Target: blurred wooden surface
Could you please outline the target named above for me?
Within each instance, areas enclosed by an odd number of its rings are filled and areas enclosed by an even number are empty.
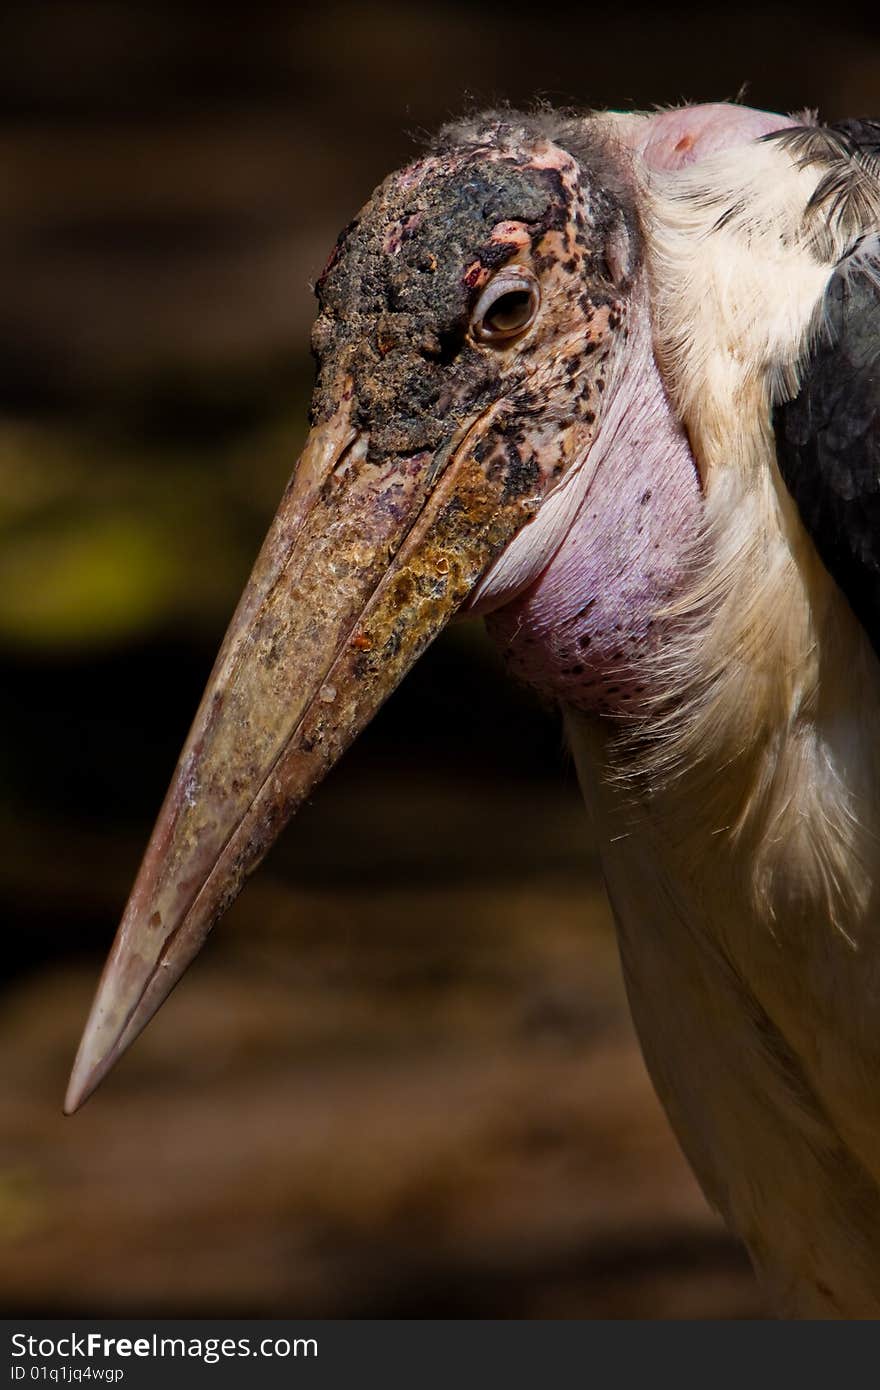
[[[583,814],[574,796],[542,793],[523,800],[484,788],[340,780],[298,845],[295,827],[268,868],[252,880],[217,939],[118,1071],[80,1115],[67,1121],[58,1113],[67,1066],[96,978],[92,968],[41,971],[8,992],[0,1033],[0,1303],[10,1314],[276,1313],[334,1316],[702,1317],[759,1316],[761,1304],[745,1261],[705,1206],[653,1097],[629,1023],[607,910],[585,846]],[[322,844],[305,889],[295,886],[303,843]],[[77,892],[78,863],[92,864],[95,846],[83,841],[67,868],[67,891]],[[480,849],[478,872],[456,876],[463,845]]]

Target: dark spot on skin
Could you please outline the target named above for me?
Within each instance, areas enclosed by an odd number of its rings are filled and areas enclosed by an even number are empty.
[[[452,363],[461,349],[464,339],[464,331],[460,325],[450,330],[434,335],[421,348],[422,356],[433,361],[441,367]]]
[[[554,267],[557,263],[557,257],[553,254],[545,254],[535,253],[533,256],[533,265],[536,272],[539,276],[543,275]]]
[[[512,440],[505,445],[508,465],[502,500],[507,501],[514,497],[524,495],[534,491],[538,484],[540,476],[540,471],[537,459],[531,453],[523,458],[518,447]]]
[[[604,378],[597,378],[596,383],[597,388],[600,393],[604,392],[606,384]]]
[[[644,506],[651,500],[652,494],[651,489],[647,489],[642,495],[640,499],[640,505]]]

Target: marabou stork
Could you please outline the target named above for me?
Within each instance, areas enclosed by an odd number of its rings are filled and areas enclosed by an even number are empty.
[[[727,104],[643,114],[490,113],[444,129],[425,158],[387,179],[341,236],[318,283],[313,345],[318,367],[309,438],[222,647],[122,921],[74,1067],[66,1109],[78,1107],[153,1015],[276,835],[456,611],[482,611],[515,673],[561,704],[584,793],[595,820],[634,1018],[654,1084],[704,1191],[743,1240],[775,1306],[790,1316],[856,1316],[880,1314],[880,173],[880,122],[785,118]]]

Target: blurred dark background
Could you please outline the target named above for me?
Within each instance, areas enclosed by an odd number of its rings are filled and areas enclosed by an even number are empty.
[[[267,5],[6,3],[0,23],[0,331],[4,346],[0,391],[0,895],[4,924],[0,1083],[0,1304],[7,1314],[292,1314],[338,1316],[747,1316],[762,1309],[744,1260],[704,1205],[654,1100],[631,1032],[589,830],[555,717],[506,682],[479,626],[463,623],[439,642],[277,847],[163,1014],[80,1117],[63,1122],[59,1102],[99,968],[219,639],[301,442],[310,385],[310,286],[337,234],[382,176],[413,155],[420,135],[473,101],[624,106],[736,97],[777,110],[815,106],[828,118],[880,110],[880,20],[868,2],[812,13],[792,4],[737,5],[713,16],[677,5],[474,3]]]

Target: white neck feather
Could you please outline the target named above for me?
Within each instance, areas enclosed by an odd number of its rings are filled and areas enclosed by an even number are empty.
[[[649,194],[649,268],[654,298],[657,354],[704,480],[705,527],[691,585],[673,607],[682,637],[658,656],[654,684],[663,706],[649,721],[636,765],[656,790],[685,781],[690,806],[698,797],[717,834],[740,846],[750,871],[752,904],[770,927],[809,904],[855,945],[857,926],[871,895],[880,812],[876,730],[880,675],[871,647],[805,533],[777,468],[770,416],[772,402],[796,387],[799,364],[821,320],[818,311],[831,269],[847,237],[846,218],[822,222],[823,242],[805,211],[825,171],[817,165],[800,166],[776,140],[734,148],[677,174],[653,174]]]
[[[594,806],[634,1014],[655,1083],[703,1186],[748,1242],[757,1265],[788,1310],[815,1315],[876,1315],[880,1307],[880,934],[877,887],[880,877],[880,667],[860,627],[814,551],[778,473],[769,416],[773,399],[793,389],[828,277],[847,233],[844,215],[818,230],[803,213],[824,171],[795,161],[776,141],[727,151],[675,175],[651,175],[648,238],[659,360],[700,468],[706,493],[705,529],[693,558],[693,580],[670,612],[676,635],[652,660],[653,707],[637,728],[609,737],[576,715],[569,721],[579,771]]]

